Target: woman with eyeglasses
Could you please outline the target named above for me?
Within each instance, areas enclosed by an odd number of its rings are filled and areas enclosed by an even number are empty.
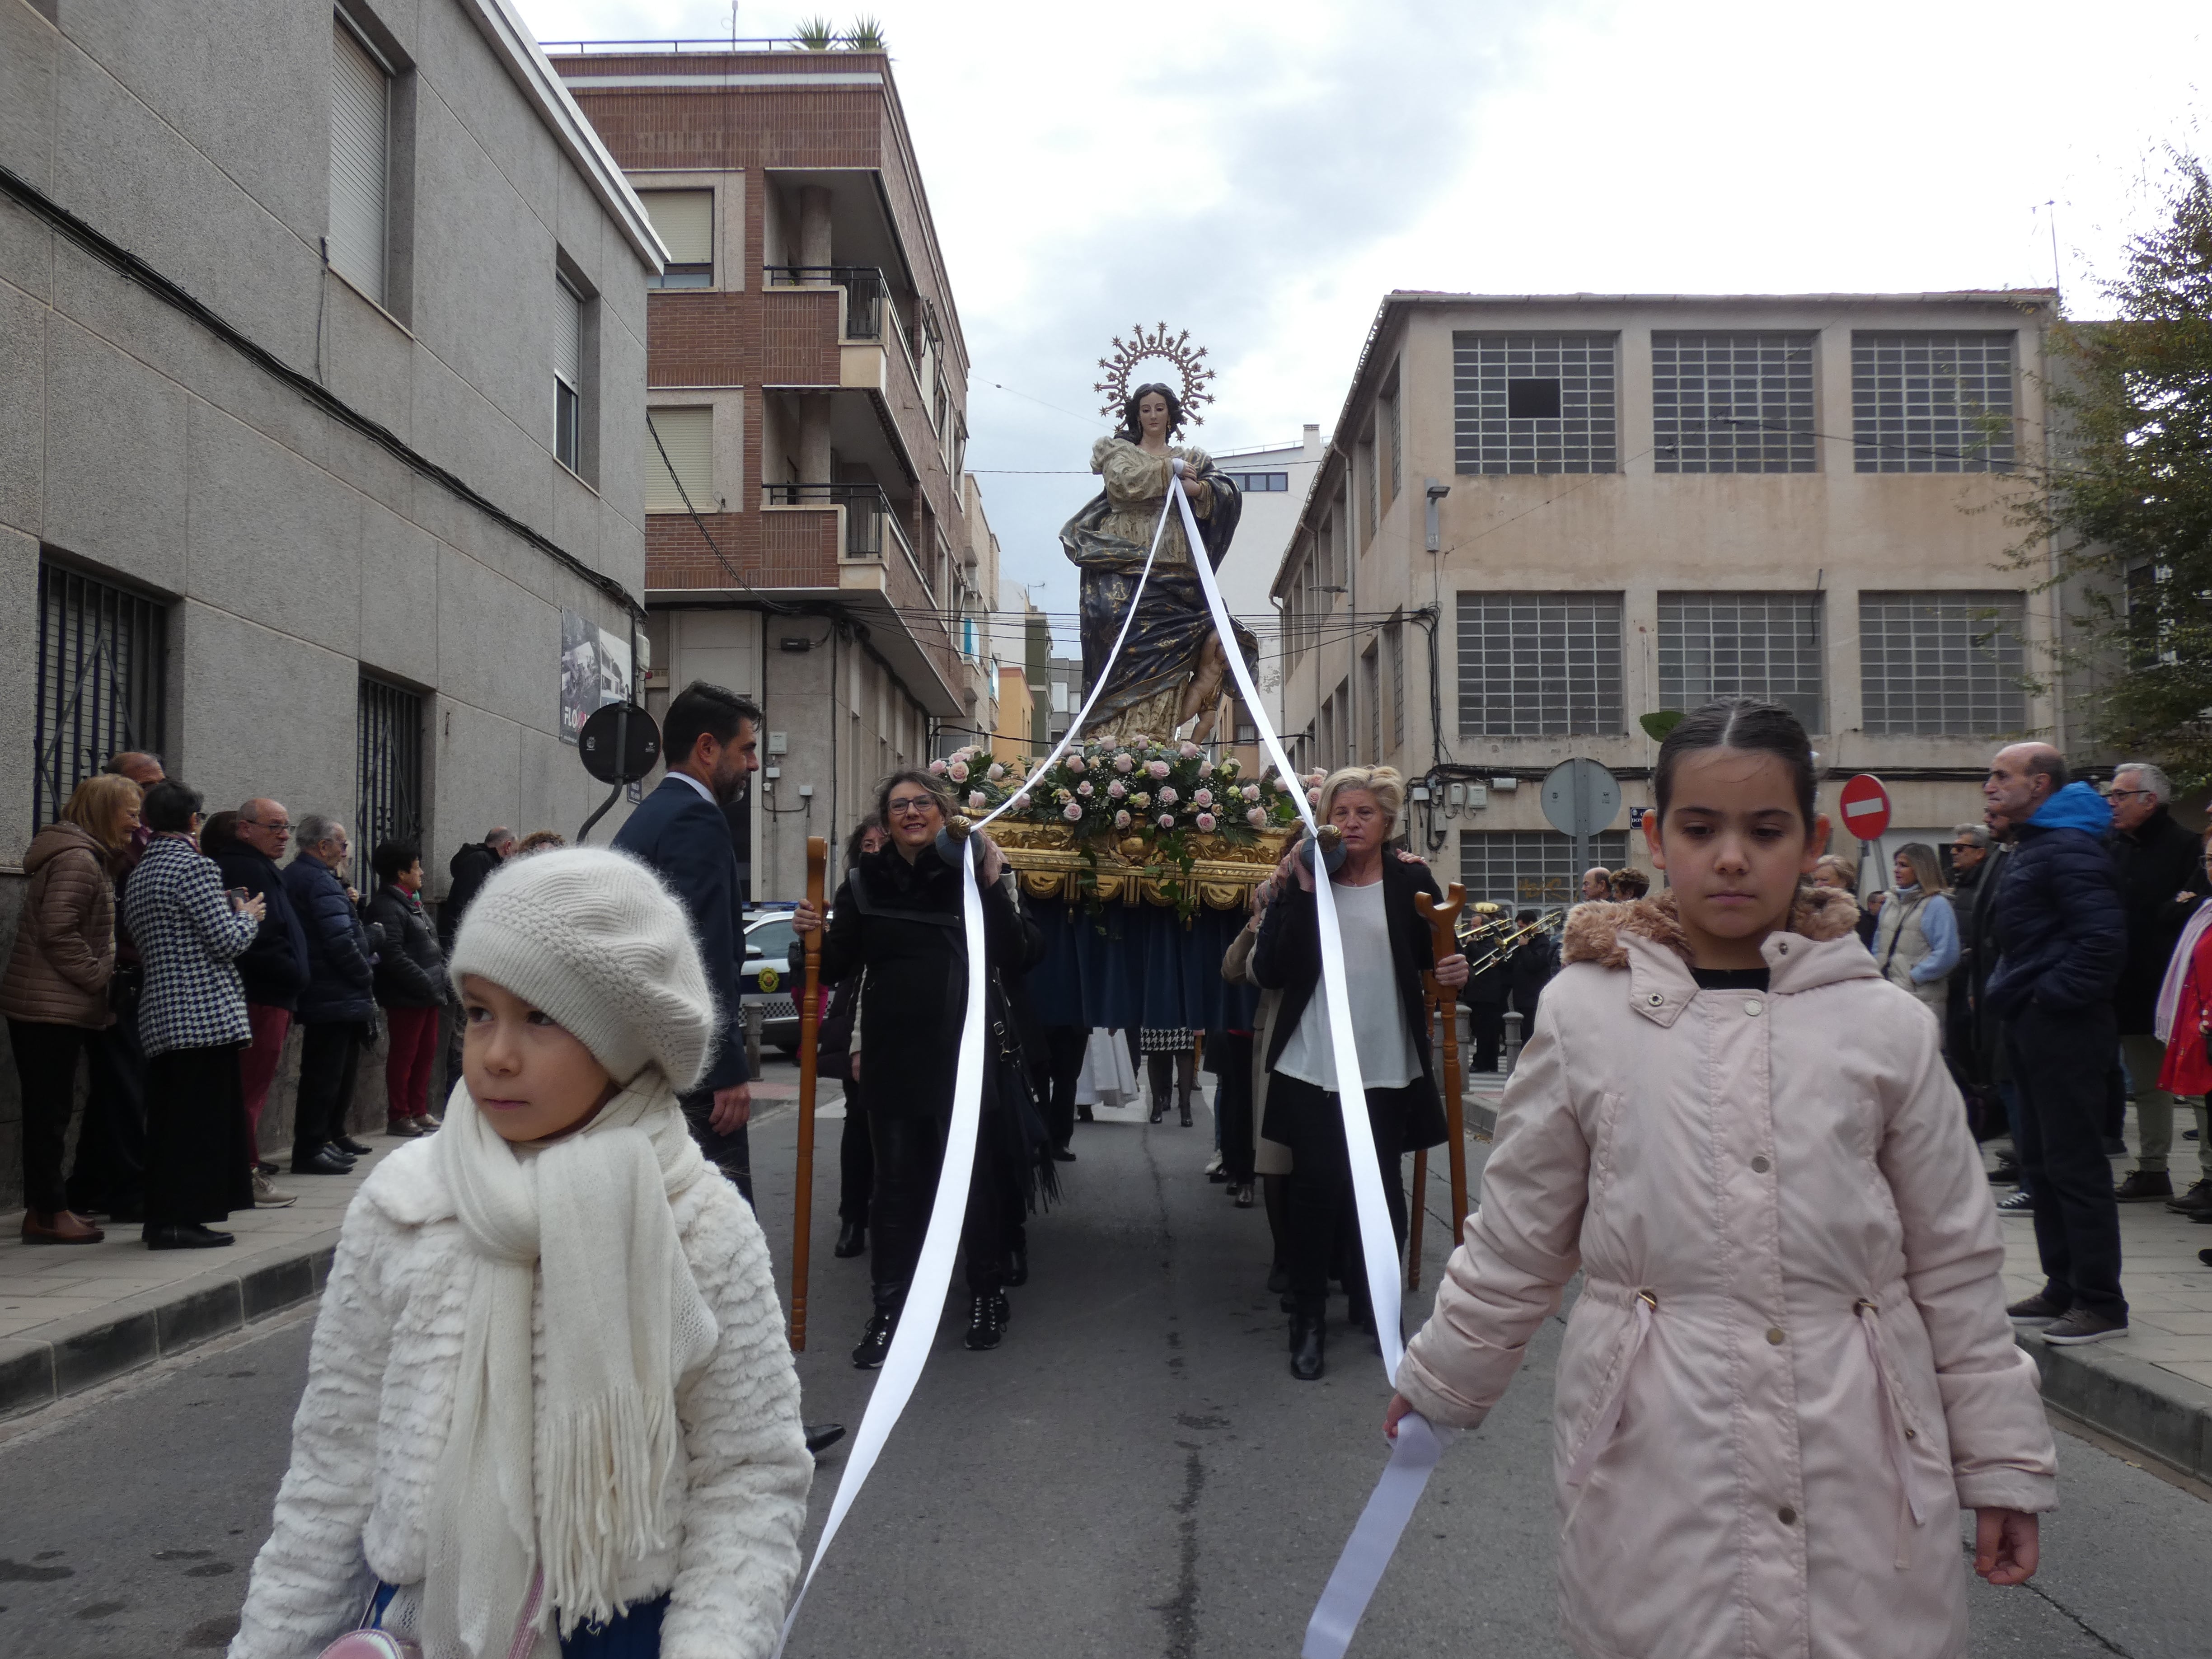
[[[959,865],[940,857],[936,842],[953,808],[942,784],[926,771],[896,773],[880,787],[877,805],[890,841],[851,865],[836,895],[817,969],[824,984],[862,974],[853,1068],[873,1150],[874,1189],[869,1212],[872,1312],[853,1358],[856,1368],[875,1369],[884,1361],[911,1283],[935,1194],[949,1125],[968,981]],[[971,1308],[965,1346],[974,1351],[997,1347],[1008,1319],[1005,1189],[1011,1179],[992,1128],[991,1066],[984,1066],[986,1122],[980,1134],[962,1237]],[[976,850],[988,967],[1003,973],[1021,972],[1030,948],[1030,929],[1000,878],[1006,866],[1001,851],[983,836]],[[794,928],[803,936],[823,927],[822,915],[803,902],[793,914]]]

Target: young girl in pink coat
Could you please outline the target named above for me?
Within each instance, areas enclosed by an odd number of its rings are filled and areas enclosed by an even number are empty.
[[[1784,709],[1735,699],[1691,714],[1662,745],[1645,834],[1670,890],[1653,898],[1578,906],[1503,1107],[1481,1196],[1425,1326],[1409,1346],[1389,1414],[1472,1427],[1493,1407],[1571,1277],[1583,1273],[1559,1362],[1554,1413],[1562,1622],[1570,1643],[1595,1659],[1948,1659],[1967,1650],[1959,1511],[1975,1512],[1974,1570],[1994,1585],[2020,1584],[2037,1566],[2037,1514],[2056,1506],[2055,1451],[2031,1360],[2014,1343],[1999,1278],[2004,1251],[1988,1187],[1928,1008],[1884,979],[1855,934],[1851,896],[1800,884],[1826,842],[1807,735]]]

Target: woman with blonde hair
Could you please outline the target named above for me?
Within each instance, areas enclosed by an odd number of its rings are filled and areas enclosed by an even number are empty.
[[[26,1243],[97,1244],[106,1234],[67,1207],[62,1166],[78,1061],[91,1035],[114,1023],[107,993],[116,959],[112,880],[116,860],[137,825],[142,791],[125,776],[102,774],[78,784],[58,821],[35,836],[22,861],[28,880],[21,923],[0,988],[0,1012],[7,1019],[23,1101],[21,1129],[27,1206],[21,1231]]]
[[[1844,892],[1857,897],[1860,869],[1856,860],[1842,853],[1826,853],[1815,861],[1806,879],[1806,884]],[[1878,918],[1875,910],[1862,904],[1856,930],[1858,939],[1871,951]]]
[[[1395,1232],[1402,1248],[1407,1228],[1400,1163],[1405,1152],[1441,1143],[1446,1133],[1442,1103],[1431,1073],[1421,975],[1430,969],[1455,994],[1469,977],[1464,955],[1433,957],[1430,929],[1415,908],[1419,893],[1442,896],[1427,866],[1393,856],[1387,848],[1403,818],[1404,787],[1401,774],[1388,767],[1340,769],[1323,783],[1317,817],[1341,831],[1344,860],[1330,878],[1339,923],[1358,1064]],[[1314,870],[1296,851],[1284,863],[1253,947],[1250,972],[1257,984],[1282,993],[1267,1047],[1266,1137],[1291,1149],[1285,1220],[1294,1306],[1290,1329],[1291,1370],[1298,1380],[1316,1380],[1323,1372],[1327,1288],[1342,1218],[1351,1212],[1351,1170],[1324,988]],[[1362,1273],[1347,1278],[1354,1320],[1372,1326]]]
[[[1885,978],[1911,994],[1936,1013],[1940,1024],[1948,1007],[1949,975],[1960,958],[1957,923],[1935,849],[1925,842],[1913,842],[1899,848],[1893,860],[1895,890],[1880,914],[1872,950]]]

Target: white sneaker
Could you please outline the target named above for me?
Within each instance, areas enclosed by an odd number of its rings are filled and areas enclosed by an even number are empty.
[[[289,1206],[297,1202],[297,1195],[281,1192],[275,1188],[269,1178],[257,1171],[252,1177],[254,1207],[258,1208],[280,1208]]]

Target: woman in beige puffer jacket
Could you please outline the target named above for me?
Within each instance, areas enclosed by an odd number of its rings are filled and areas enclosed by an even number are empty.
[[[106,992],[116,957],[112,863],[136,823],[141,792],[129,779],[103,775],[78,785],[59,820],[36,836],[22,860],[28,880],[15,943],[0,983],[0,1014],[6,1018],[23,1101],[21,1130],[27,1207],[21,1230],[26,1243],[94,1243],[105,1234],[67,1209],[62,1164],[79,1056],[89,1035],[113,1023]]]

